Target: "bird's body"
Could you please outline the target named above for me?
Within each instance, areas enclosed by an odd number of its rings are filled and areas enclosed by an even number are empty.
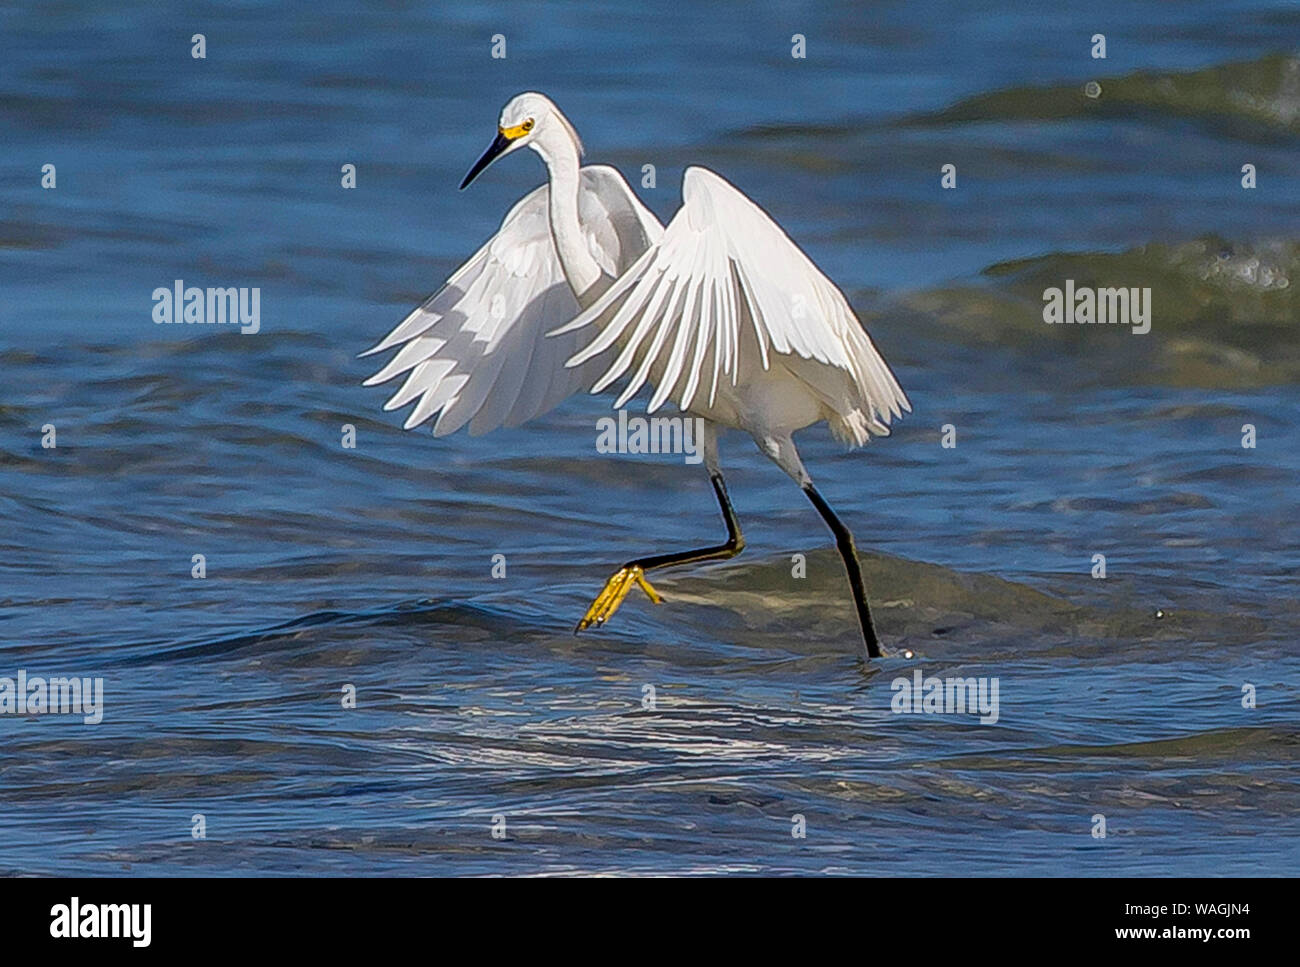
[[[616,407],[651,385],[650,412],[669,402],[705,423],[704,457],[730,533],[727,545],[630,562],[613,577],[578,628],[607,619],[635,582],[658,600],[642,573],[651,568],[730,557],[744,546],[721,478],[715,427],[742,429],[806,491],[835,533],[855,592],[868,656],[878,654],[851,536],[817,494],[793,444],[793,432],[825,420],[838,440],[860,447],[910,407],[901,389],[839,291],[764,211],[719,175],[698,166],[685,169],[682,207],[665,228],[638,199],[619,172],[605,165],[580,166],[581,144],[569,121],[542,94],[528,93],[512,99],[502,112],[497,139],[464,181],[463,188],[491,161],[525,144],[539,153],[548,167],[549,183],[531,192],[508,213],[500,229],[449,281],[369,352],[402,348],[367,385],[408,374],[385,408],[416,404],[404,426],[409,429],[436,415],[436,436],[467,426],[472,434],[531,420],[582,388],[597,393],[626,376]]]

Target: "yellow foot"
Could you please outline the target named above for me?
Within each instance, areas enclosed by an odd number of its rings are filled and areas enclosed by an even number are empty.
[[[575,628],[575,633],[581,632],[593,624],[602,625],[619,607],[634,585],[639,585],[656,605],[662,603],[663,599],[646,579],[641,566],[623,567],[612,576]]]

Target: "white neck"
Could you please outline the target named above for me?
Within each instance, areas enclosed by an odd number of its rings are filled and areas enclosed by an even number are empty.
[[[549,175],[549,219],[552,236],[566,279],[582,308],[590,305],[608,285],[608,280],[602,286],[603,272],[590,251],[579,220],[578,197],[580,182],[578,148],[561,123],[550,123],[537,133],[530,145],[545,161]]]

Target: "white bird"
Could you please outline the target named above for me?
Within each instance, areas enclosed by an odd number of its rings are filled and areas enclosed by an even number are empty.
[[[601,391],[626,374],[631,375],[613,406],[621,407],[649,382],[654,387],[649,412],[669,401],[703,422],[703,457],[727,527],[728,540],[714,547],[631,560],[613,575],[575,630],[604,623],[636,584],[658,604],[662,599],[644,577],[650,569],[734,557],[745,544],[720,471],[716,427],[743,429],[802,488],[832,531],[848,574],[868,658],[880,655],[852,535],[817,492],[795,449],[792,433],[824,420],[837,439],[858,448],[911,406],[841,292],[762,209],[718,174],[698,166],[684,172],[681,207],[665,228],[637,198],[617,169],[601,165],[581,166],[582,145],[572,124],[546,96],[530,91],[512,98],[500,113],[497,137],[461,183],[462,190],[494,160],[526,146],[539,154],[548,168],[548,183],[527,194],[506,216],[499,231],[436,292],[366,354],[402,347],[366,386],[407,375],[384,409],[416,403],[404,426],[409,430],[436,416],[434,435],[446,435],[468,424],[471,435],[521,423],[546,412],[577,390]]]

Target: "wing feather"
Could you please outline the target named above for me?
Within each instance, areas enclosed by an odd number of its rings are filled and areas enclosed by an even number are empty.
[[[618,354],[593,384],[593,393],[632,372],[615,406],[630,400],[652,377],[660,379],[648,407],[652,412],[668,398],[676,398],[683,410],[691,405],[710,368],[709,404],[714,403],[722,376],[736,386],[746,365],[769,369],[777,358],[833,412],[832,428],[860,445],[871,432],[888,433],[888,422],[911,408],[900,386],[854,314],[846,298],[763,210],[723,178],[703,168],[689,167],[683,178],[683,205],[662,234],[599,299],[554,334],[569,334],[598,323],[599,331],[567,361],[571,367],[581,367],[617,348]],[[831,389],[812,364],[826,365],[843,374]]]
[[[417,403],[403,425],[409,430],[436,416],[433,432],[440,437],[468,425],[470,434],[481,434],[503,425],[513,426],[543,414],[576,391],[587,388],[609,366],[609,359],[593,352],[589,365],[572,367],[566,363],[580,347],[579,335],[549,340],[546,333],[579,314],[579,306],[565,278],[551,235],[548,216],[549,186],[543,185],[520,200],[507,214],[498,231],[432,295],[363,356],[400,347],[391,360],[364,383],[373,386],[406,374],[405,381],[384,406],[389,410]],[[662,234],[662,227],[637,199],[617,170],[604,166],[586,166],[580,172],[579,213],[591,253],[609,279],[618,280]]]

